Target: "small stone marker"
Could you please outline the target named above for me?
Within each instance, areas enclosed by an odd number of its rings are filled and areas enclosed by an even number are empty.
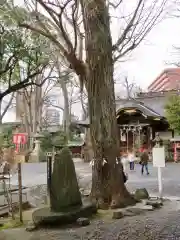
[[[123,213],[121,212],[123,211],[114,211],[113,214],[112,218],[115,219],[120,219],[124,217]]]
[[[136,216],[136,213],[130,212],[132,211],[125,210],[123,213],[124,216],[127,217]]]
[[[135,215],[139,215],[145,212],[144,211],[142,208],[131,207],[133,208],[128,208],[126,211],[131,213]]]
[[[37,228],[33,222],[29,222],[26,228],[26,231],[29,232],[35,231]]]
[[[153,211],[154,209],[155,208],[151,205],[145,205],[141,207],[142,210],[149,211]]]
[[[150,205],[154,207],[155,208],[162,208],[160,207],[164,205],[163,204],[161,200],[148,200],[146,203],[146,205]]]
[[[87,218],[78,218],[77,220],[77,224],[80,226],[86,226],[90,224],[90,220]]]
[[[138,188],[140,189],[136,189],[134,197],[136,200],[148,199],[149,197],[148,190],[147,192],[146,188]]]

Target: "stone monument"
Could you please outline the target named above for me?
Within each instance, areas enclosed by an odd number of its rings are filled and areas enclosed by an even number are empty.
[[[71,223],[82,217],[87,217],[91,215],[96,212],[96,206],[90,202],[86,200],[86,202],[82,201],[75,170],[74,164],[70,150],[66,147],[60,151],[60,153],[55,156],[53,170],[51,177],[50,186],[50,206],[36,210],[33,214],[33,221],[36,226],[41,225],[49,225],[49,226],[62,224]]]

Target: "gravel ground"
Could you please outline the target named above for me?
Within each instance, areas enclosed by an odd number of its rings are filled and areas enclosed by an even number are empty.
[[[40,239],[46,239],[47,235],[49,240],[51,239],[62,240],[60,239],[68,240],[72,240],[76,239],[83,240],[126,240],[151,240],[160,239],[164,240],[168,239],[180,239],[180,212],[172,212],[168,214],[159,214],[157,219],[157,213],[153,214],[149,214],[145,216],[132,217],[128,219],[116,221],[109,223],[102,223],[104,222],[94,223],[92,226],[82,230],[82,229],[65,232],[58,232],[52,231],[54,232],[37,233],[37,237]]]
[[[65,229],[46,229],[31,233],[27,233],[24,229],[14,230],[10,230],[0,233],[0,240],[25,240],[23,239],[30,240],[84,240],[138,240],[165,240],[180,239],[180,203],[176,202],[168,202],[162,209],[151,212],[147,212],[143,215],[132,217],[127,217],[123,219],[119,220],[113,220],[107,219],[103,221],[99,220],[92,221],[91,225],[86,227],[80,228],[74,228],[70,227]]]

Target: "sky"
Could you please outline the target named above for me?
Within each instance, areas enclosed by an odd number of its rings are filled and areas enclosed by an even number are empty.
[[[118,69],[117,74],[118,83],[115,87],[118,93],[120,86],[119,82],[123,81],[125,75],[127,76],[130,82],[134,82],[138,85],[144,90],[146,90],[149,84],[167,67],[172,66],[170,63],[177,61],[178,58],[180,58],[180,52],[179,55],[174,53],[175,52],[173,46],[180,46],[180,35],[178,26],[180,25],[180,18],[169,18],[164,20],[155,27],[153,29],[146,38],[137,49],[136,49],[128,60],[118,65]],[[12,109],[4,118],[4,121],[10,121],[8,120],[14,121],[16,117]],[[79,110],[79,106],[77,104],[73,107],[72,112],[76,115],[80,116],[81,114]]]
[[[162,22],[152,30],[152,31],[146,38],[134,53],[129,61],[122,64],[122,72],[124,72],[124,75],[127,75],[131,81],[135,81],[139,85],[145,90],[146,90],[149,84],[166,68],[172,66],[172,63],[177,61],[178,57],[178,54],[175,54],[175,50],[173,46],[180,46],[180,34],[176,27],[180,24],[180,19],[167,19]],[[180,57],[180,51],[179,53],[179,59]]]

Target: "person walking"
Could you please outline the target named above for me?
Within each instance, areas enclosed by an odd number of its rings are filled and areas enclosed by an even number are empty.
[[[142,176],[144,172],[144,167],[148,176],[149,174],[148,165],[149,157],[147,149],[143,149],[143,151],[140,158],[141,170],[141,172]]]
[[[121,162],[123,166],[124,173],[127,175],[128,174],[127,170],[128,166],[128,158],[127,153],[123,152],[121,156]]]
[[[129,151],[128,156],[129,163],[130,165],[130,169],[131,171],[134,170],[135,159],[135,155],[134,155],[133,151]]]

